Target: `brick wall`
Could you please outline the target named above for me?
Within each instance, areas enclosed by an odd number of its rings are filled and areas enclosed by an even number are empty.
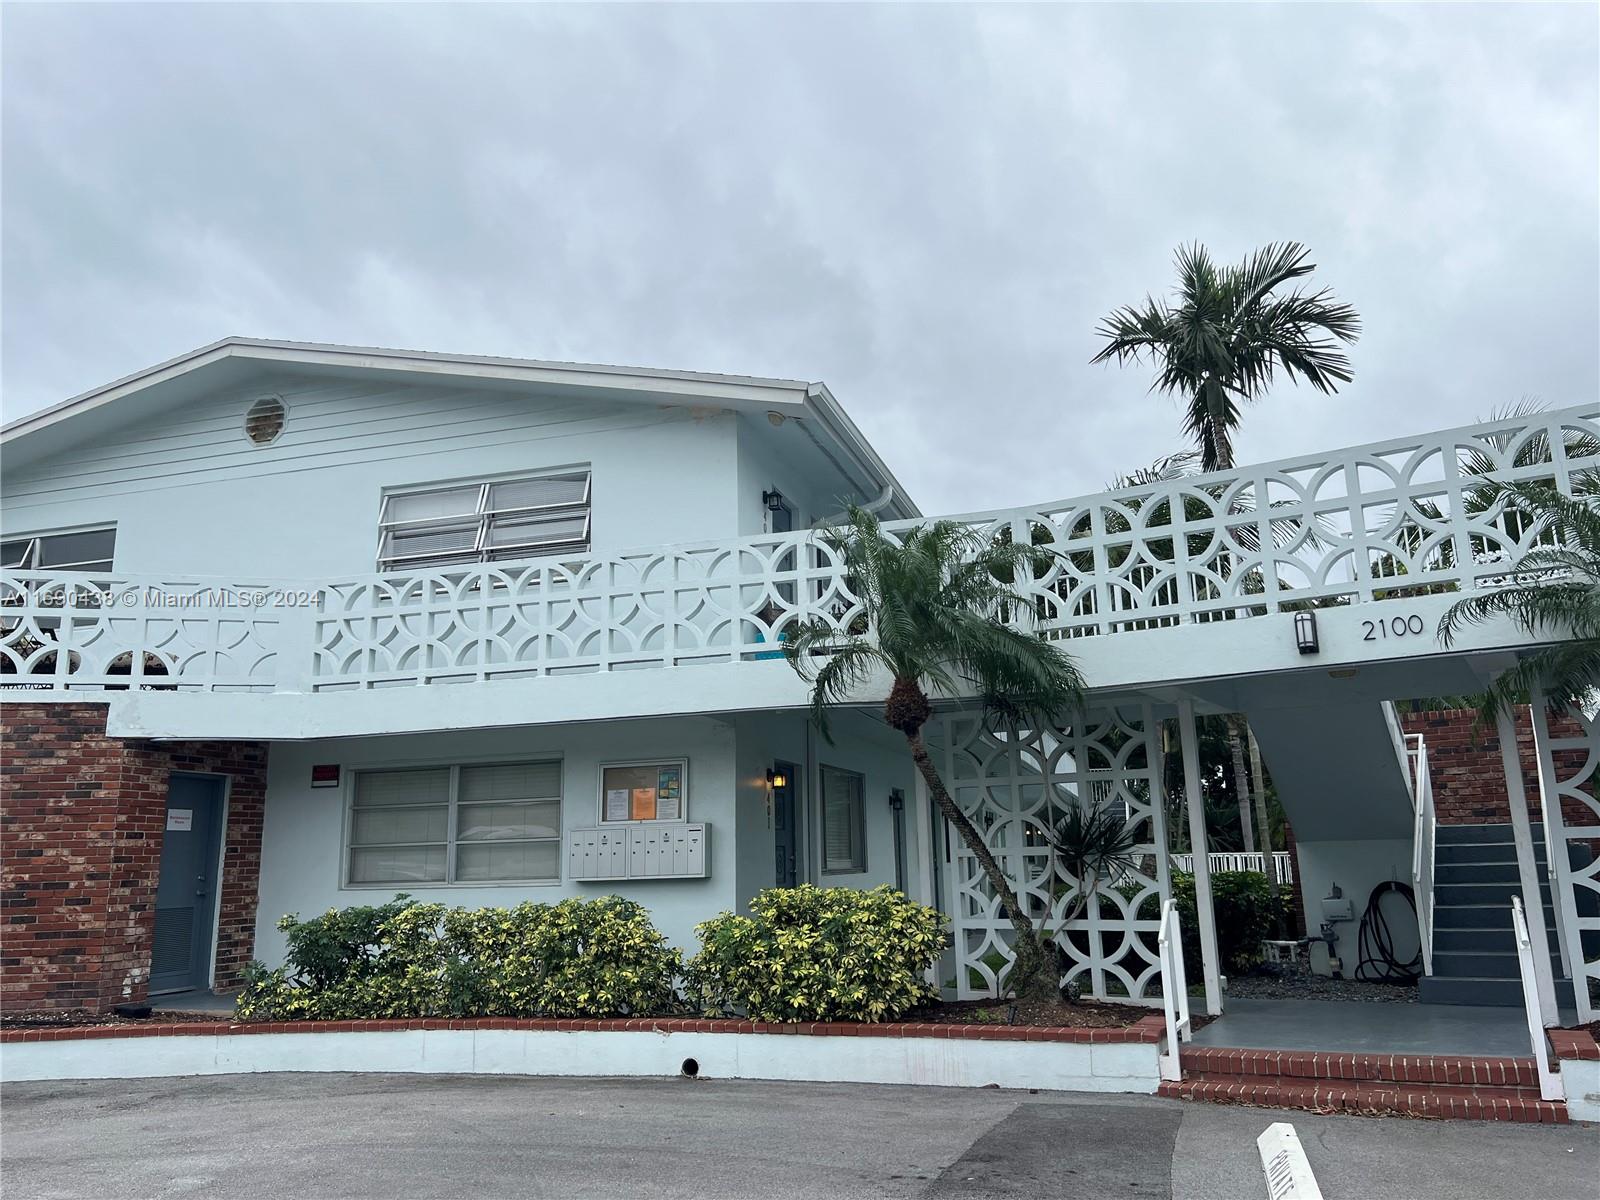
[[[162,742],[112,739],[104,734],[106,705],[90,703],[0,704],[0,736],[6,759],[0,782],[0,1004],[7,1011],[78,1008],[100,1009],[146,998],[168,779],[173,770],[230,776],[220,892],[215,981],[219,989],[234,986],[252,954],[268,749],[260,743]]]
[[[1449,710],[1401,715],[1401,723],[1406,734],[1423,734],[1427,748],[1437,822],[1444,824],[1508,823],[1510,816],[1499,737],[1494,729],[1475,728],[1476,713],[1468,710]],[[1540,820],[1538,769],[1530,716],[1524,707],[1515,721],[1519,759],[1530,818]],[[1581,737],[1581,731],[1574,718],[1549,718],[1553,737]],[[1569,821],[1589,825],[1593,816],[1584,816],[1582,806],[1569,799],[1564,811]]]

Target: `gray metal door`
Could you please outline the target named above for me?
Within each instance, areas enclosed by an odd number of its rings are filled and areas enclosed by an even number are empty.
[[[776,767],[782,772],[786,780],[785,786],[773,788],[773,822],[775,838],[775,885],[781,887],[794,887],[797,883],[797,841],[795,811],[795,785],[797,770],[792,764],[778,763]]]
[[[156,993],[209,987],[209,969],[215,908],[224,779],[216,777],[175,774],[170,777],[157,893],[150,991]]]

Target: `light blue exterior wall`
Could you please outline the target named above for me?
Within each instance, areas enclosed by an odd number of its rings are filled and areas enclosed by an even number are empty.
[[[593,468],[593,550],[598,553],[737,535],[760,513],[760,487],[753,476],[741,497],[736,414],[724,410],[552,397],[477,388],[407,386],[265,374],[261,383],[147,418],[36,465],[6,471],[4,531],[11,534],[116,522],[118,571],[204,575],[246,580],[342,577],[375,571],[379,505],[385,489],[589,464]],[[269,446],[256,447],[243,436],[244,413],[255,399],[279,395],[289,409],[283,434]]]
[[[288,912],[307,916],[337,907],[385,902],[402,890],[424,901],[471,907],[619,893],[646,905],[672,943],[692,950],[694,925],[723,910],[747,910],[750,897],[773,882],[773,841],[765,803],[765,771],[775,758],[806,763],[804,718],[792,713],[615,721],[492,730],[477,729],[406,737],[275,743],[270,752],[255,955],[273,966],[281,962],[285,942],[275,923]],[[563,778],[562,829],[600,825],[600,764],[654,757],[688,759],[688,821],[711,825],[711,870],[708,878],[647,881],[575,882],[565,879],[553,884],[345,886],[346,818],[354,772],[364,769],[560,758]],[[820,876],[816,867],[821,824],[813,779],[801,788],[809,869],[802,866],[801,877],[828,886],[868,887],[894,880],[893,826],[887,798],[890,787],[904,788],[908,797],[909,869],[915,870],[909,757],[884,744],[855,718],[839,730],[836,745],[819,749],[819,759],[864,774],[868,865],[866,873]],[[340,788],[311,788],[311,766],[331,763],[341,766]]]

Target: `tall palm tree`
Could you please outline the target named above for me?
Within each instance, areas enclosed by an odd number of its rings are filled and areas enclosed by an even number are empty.
[[[1106,343],[1090,362],[1143,363],[1147,358],[1158,370],[1151,390],[1183,400],[1185,429],[1196,441],[1204,472],[1234,467],[1233,439],[1242,418],[1242,406],[1261,398],[1280,370],[1291,382],[1302,379],[1326,395],[1353,378],[1350,362],[1337,343],[1353,343],[1360,334],[1359,316],[1351,306],[1335,301],[1328,289],[1279,291],[1314,271],[1307,248],[1296,242],[1271,243],[1234,266],[1219,266],[1199,243],[1176,250],[1178,285],[1175,302],[1147,297],[1143,304],[1123,306],[1106,317],[1096,331]],[[1244,748],[1246,724],[1236,716],[1229,721],[1229,742],[1245,849],[1254,850]]]
[[[1574,496],[1568,496],[1543,483],[1503,484],[1498,493],[1510,516],[1515,515],[1537,543],[1508,567],[1508,583],[1491,591],[1457,601],[1441,618],[1437,637],[1448,648],[1464,627],[1503,615],[1529,636],[1560,639],[1519,659],[1516,665],[1499,676],[1479,701],[1481,719],[1486,725],[1539,689],[1552,707],[1584,702],[1600,687],[1600,517],[1592,503],[1600,494],[1600,473],[1586,472],[1573,477]]]
[[[1072,660],[1044,639],[1012,628],[1002,618],[1031,602],[1010,583],[1049,563],[1050,551],[985,536],[957,522],[939,521],[888,534],[873,515],[853,506],[845,526],[825,531],[823,541],[837,552],[861,612],[843,628],[823,620],[805,621],[786,631],[785,657],[811,686],[812,718],[826,738],[829,712],[881,669],[893,679],[884,711],[886,723],[904,736],[914,763],[936,805],[977,860],[1015,929],[1014,960],[1009,982],[1016,994],[1060,999],[1058,961],[976,827],[955,802],[930,757],[921,732],[933,713],[929,692],[976,695],[990,718],[1017,724],[1057,719],[1081,705],[1083,681]]]
[[[1359,335],[1359,317],[1352,307],[1335,301],[1328,290],[1277,292],[1285,285],[1314,271],[1307,248],[1296,242],[1272,243],[1235,266],[1217,266],[1199,243],[1177,250],[1178,290],[1175,303],[1147,297],[1142,306],[1123,306],[1104,319],[1097,332],[1106,342],[1091,362],[1142,363],[1147,358],[1159,369],[1151,390],[1180,398],[1186,405],[1184,426],[1200,448],[1203,471],[1233,467],[1233,436],[1241,421],[1241,406],[1259,399],[1280,371],[1292,382],[1300,378],[1327,395],[1353,378],[1348,358],[1338,349],[1337,342],[1352,343]]]

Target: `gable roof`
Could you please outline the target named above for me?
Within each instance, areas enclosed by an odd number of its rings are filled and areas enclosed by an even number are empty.
[[[795,419],[818,449],[869,498],[880,500],[886,516],[917,516],[920,512],[884,462],[822,383],[746,376],[232,337],[228,337],[24,416],[0,427],[0,445],[12,462],[33,460],[68,446],[83,434],[84,419],[116,407],[118,415],[141,406],[181,403],[245,379],[262,365],[333,375],[381,373],[404,383],[440,382],[501,388],[535,387],[543,395],[586,395],[616,401],[724,408],[756,415],[773,414]]]

